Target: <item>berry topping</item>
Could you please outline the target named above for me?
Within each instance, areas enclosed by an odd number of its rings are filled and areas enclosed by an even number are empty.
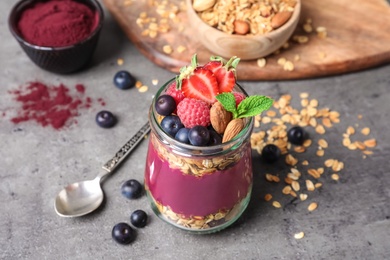
[[[190,129],[188,128],[183,128],[185,127],[181,128],[177,133],[176,132],[175,139],[183,143],[190,144],[189,137],[188,139],[188,134]]]
[[[134,241],[136,234],[134,230],[128,224],[124,223],[119,223],[115,225],[112,230],[112,238],[117,242],[120,244],[128,244]]]
[[[169,135],[172,137],[175,137],[176,133],[182,128],[184,127],[179,117],[174,115],[170,115],[165,117],[164,118],[161,122],[161,126],[164,131]]]
[[[122,195],[129,199],[134,199],[138,198],[142,195],[143,191],[143,187],[141,183],[136,180],[132,179],[124,182],[121,187],[121,191]]]
[[[148,217],[146,213],[142,210],[135,210],[130,216],[130,221],[133,226],[138,228],[142,228],[146,226]]]
[[[116,117],[109,111],[103,110],[99,112],[98,112],[95,119],[97,124],[101,127],[105,128],[109,128],[114,126],[116,124],[117,120]]]
[[[302,145],[303,143],[306,138],[306,134],[305,130],[301,127],[300,126],[296,126],[291,128],[290,128],[287,133],[288,141],[293,144],[296,145]]]
[[[216,78],[214,74],[209,70],[205,68],[198,66],[196,54],[192,59],[191,65],[187,67],[183,67],[180,71],[180,75],[176,77],[177,88],[182,90],[185,97],[198,99],[206,102],[210,104],[214,103],[216,100],[215,96],[218,94],[218,83]]]
[[[240,88],[236,81],[236,68],[240,59],[234,56],[227,61],[222,58],[217,56],[211,57],[209,62],[202,66],[198,65],[196,53],[191,60],[191,65],[181,68],[179,75],[176,76],[176,80],[167,86],[165,92],[157,98],[154,105],[155,111],[159,115],[158,120],[163,131],[173,138],[182,143],[198,146],[214,146],[228,141],[236,137],[245,127],[243,118],[255,116],[270,108],[274,101],[269,97],[257,95],[247,97],[246,94],[234,91]]]
[[[158,114],[166,116],[169,115],[175,111],[176,107],[176,103],[173,97],[169,95],[161,95],[157,100],[155,104],[155,108]]]
[[[115,86],[121,89],[128,89],[135,86],[136,80],[128,71],[120,71],[116,73],[113,80]]]
[[[222,143],[222,137],[214,130],[209,130],[210,138],[208,145],[210,146],[217,145]]]
[[[204,68],[208,69],[213,72],[217,80],[218,84],[218,92],[220,93],[227,92],[231,92],[235,86],[236,80],[236,68],[240,60],[240,59],[234,56],[227,62],[222,58],[217,56],[212,56],[210,59],[211,61],[204,65]]]
[[[182,91],[178,89],[177,88],[176,81],[175,81],[170,84],[171,85],[167,88],[166,93],[166,94],[172,96],[176,102],[176,105],[178,105],[185,97]]]
[[[179,104],[177,108],[177,114],[186,128],[191,128],[197,125],[199,125],[207,127],[210,123],[210,109],[209,104],[203,101],[191,98],[185,98]]]
[[[281,154],[281,152],[279,148],[276,145],[272,144],[267,144],[262,150],[261,155],[264,161],[268,163],[272,163],[276,162],[279,158]]]
[[[199,125],[197,125],[190,129],[188,136],[191,144],[195,146],[206,146],[209,142],[210,138],[210,134],[208,129],[206,127]]]

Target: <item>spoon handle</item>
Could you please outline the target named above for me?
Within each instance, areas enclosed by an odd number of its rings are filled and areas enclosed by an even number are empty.
[[[115,155],[114,157],[104,164],[102,168],[109,172],[113,171],[134,149],[142,140],[145,135],[149,133],[150,129],[150,126],[148,121],[127,143],[123,145],[120,149]]]

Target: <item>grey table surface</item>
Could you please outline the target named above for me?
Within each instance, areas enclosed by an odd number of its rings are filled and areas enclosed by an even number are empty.
[[[285,185],[266,182],[264,176],[265,172],[274,173],[272,167],[265,167],[254,152],[254,186],[252,198],[247,210],[235,224],[222,232],[209,235],[193,235],[166,224],[153,215],[145,196],[137,200],[127,200],[120,193],[120,185],[131,177],[143,181],[144,163],[147,150],[147,142],[142,142],[129,158],[103,185],[106,196],[104,204],[97,212],[81,218],[62,218],[56,215],[53,207],[54,197],[66,184],[85,179],[91,179],[101,171],[101,167],[143,124],[147,118],[147,111],[154,93],[159,88],[151,83],[156,78],[160,84],[175,75],[147,60],[124,35],[108,12],[104,28],[91,67],[81,72],[69,75],[58,75],[44,71],[33,65],[10,34],[7,24],[8,13],[14,1],[0,1],[0,69],[0,111],[9,111],[0,118],[0,259],[292,259],[390,259],[390,165],[389,105],[390,99],[390,66],[386,65],[359,72],[322,78],[291,81],[263,81],[241,82],[250,94],[265,94],[277,99],[284,94],[291,94],[296,103],[301,92],[308,92],[311,98],[318,99],[321,107],[328,107],[339,112],[341,120],[322,137],[311,131],[313,142],[325,137],[329,144],[324,158],[336,158],[344,162],[345,168],[339,173],[340,181],[333,181],[328,172],[319,180],[324,186],[309,194],[309,199],[302,202],[282,194],[281,189]],[[118,123],[113,129],[102,129],[95,124],[94,117],[101,107],[97,105],[88,110],[83,110],[77,118],[78,123],[60,130],[44,127],[32,122],[12,124],[7,116],[17,105],[8,91],[34,80],[56,85],[62,83],[71,87],[80,82],[86,86],[86,94],[95,99],[103,97],[106,103],[105,108],[115,113],[120,118]],[[144,209],[150,216],[150,221],[145,228],[137,230],[137,238],[132,244],[124,246],[114,242],[111,237],[112,227],[119,222],[129,222],[129,214],[135,209]],[[371,149],[373,154],[364,159],[361,151],[350,151],[341,145],[342,135],[350,124],[358,129],[366,126],[371,129],[370,137],[377,139],[377,146]],[[120,69],[129,70],[150,89],[142,94],[136,88],[125,91],[115,88],[112,83],[113,75]],[[263,199],[265,193],[270,193],[284,205],[279,210]],[[301,156],[311,162],[321,161],[313,152],[308,151]],[[306,205],[313,200],[319,204],[317,210],[309,212]],[[281,177],[287,173],[282,163],[277,167]],[[305,238],[298,240],[294,238],[294,233],[305,232]],[[124,58],[123,66],[117,66],[117,58]]]

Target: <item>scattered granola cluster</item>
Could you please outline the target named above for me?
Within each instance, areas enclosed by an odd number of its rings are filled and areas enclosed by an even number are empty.
[[[367,139],[363,141],[358,140],[354,141],[351,141],[351,137],[355,135],[356,131],[354,127],[353,126],[349,126],[343,135],[343,140],[342,142],[344,146],[351,150],[360,150],[366,155],[370,155],[374,152],[371,151],[366,148],[372,148],[376,146],[376,140],[372,138],[371,139]],[[370,128],[366,127],[365,127],[361,129],[361,134],[365,136],[369,135],[370,133]]]
[[[171,26],[170,21],[177,22],[181,22],[177,16],[177,14],[180,12],[182,3],[180,5],[176,5],[175,3],[167,1],[148,1],[148,4],[151,8],[151,10],[155,10],[156,16],[152,16],[145,12],[140,12],[140,13],[136,21],[137,25],[144,29],[142,33],[144,36],[148,36],[152,38],[157,37],[158,33],[165,33],[169,31]],[[183,27],[181,30],[185,29]]]
[[[291,43],[308,44],[312,36],[322,39],[327,38],[327,29],[322,26],[317,26],[314,30],[313,26],[313,22],[311,18],[307,18],[302,25],[302,28],[304,33],[300,34],[294,33],[292,37],[278,50],[274,54],[276,55],[289,48]],[[284,71],[294,71],[295,67],[293,62],[299,62],[301,59],[300,55],[296,54],[291,61],[285,57],[281,57],[277,60],[277,64],[281,66]],[[267,59],[264,57],[257,59],[257,66],[263,68],[267,65]],[[327,57],[326,53],[322,51],[318,51],[318,58],[323,59]]]
[[[340,114],[328,108],[319,108],[319,102],[315,99],[310,99],[308,93],[300,93],[300,110],[291,106],[291,95],[284,95],[278,100],[274,102],[273,109],[266,112],[264,116],[257,116],[255,120],[255,127],[262,125],[262,129],[269,129],[256,132],[255,130],[251,137],[251,143],[252,149],[257,150],[260,155],[263,147],[269,144],[273,144],[277,146],[285,157],[285,162],[288,167],[286,173],[279,173],[277,174],[265,173],[265,179],[270,182],[283,183],[286,184],[279,190],[282,194],[298,198],[302,201],[309,199],[309,194],[322,186],[321,178],[325,175],[329,174],[332,180],[337,181],[340,179],[340,173],[344,168],[344,162],[335,158],[328,158],[324,160],[322,165],[317,163],[312,165],[308,160],[302,160],[298,158],[297,154],[304,153],[308,148],[312,146],[316,138],[306,139],[302,146],[295,146],[288,142],[287,137],[287,128],[291,125],[296,125],[307,128],[312,127],[317,134],[324,137],[318,138],[316,152],[317,157],[324,157],[330,146],[325,137],[326,131],[331,128],[336,124],[340,122]],[[350,150],[361,150],[364,158],[374,152],[370,148],[376,147],[376,140],[372,138],[361,140],[352,141],[351,138],[356,132],[355,127],[349,126],[343,134],[342,139],[342,145]],[[272,194],[267,193],[263,200],[271,202],[272,206],[276,208],[282,208],[283,206],[281,202],[274,200]],[[363,138],[371,133],[369,127],[363,127],[360,132]],[[318,203],[313,201],[307,207],[308,211],[313,211],[317,209]],[[294,235],[296,239],[302,239],[305,233],[301,232]],[[359,115],[359,120],[363,117]]]
[[[145,4],[149,7],[148,11],[140,12],[135,22],[142,30],[141,35],[153,39],[157,38],[159,34],[169,33],[172,29],[176,31],[181,32],[185,29],[185,27],[179,17],[179,13],[186,10],[186,6],[184,1],[154,0],[148,0]],[[174,53],[172,52],[182,53],[188,49],[182,45],[177,46],[175,50],[170,44],[165,44],[160,48],[164,53],[169,54]],[[123,8],[134,8],[134,5],[136,5],[135,0],[123,0],[122,4]]]

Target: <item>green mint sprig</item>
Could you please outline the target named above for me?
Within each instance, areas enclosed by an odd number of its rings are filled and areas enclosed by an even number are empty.
[[[233,114],[233,118],[239,118],[250,117],[258,115],[262,112],[266,110],[270,109],[273,103],[273,99],[265,96],[259,95],[255,95],[247,97],[236,107],[236,103],[234,94],[225,92],[227,93],[222,93],[216,96],[216,99],[222,104],[225,109]]]

